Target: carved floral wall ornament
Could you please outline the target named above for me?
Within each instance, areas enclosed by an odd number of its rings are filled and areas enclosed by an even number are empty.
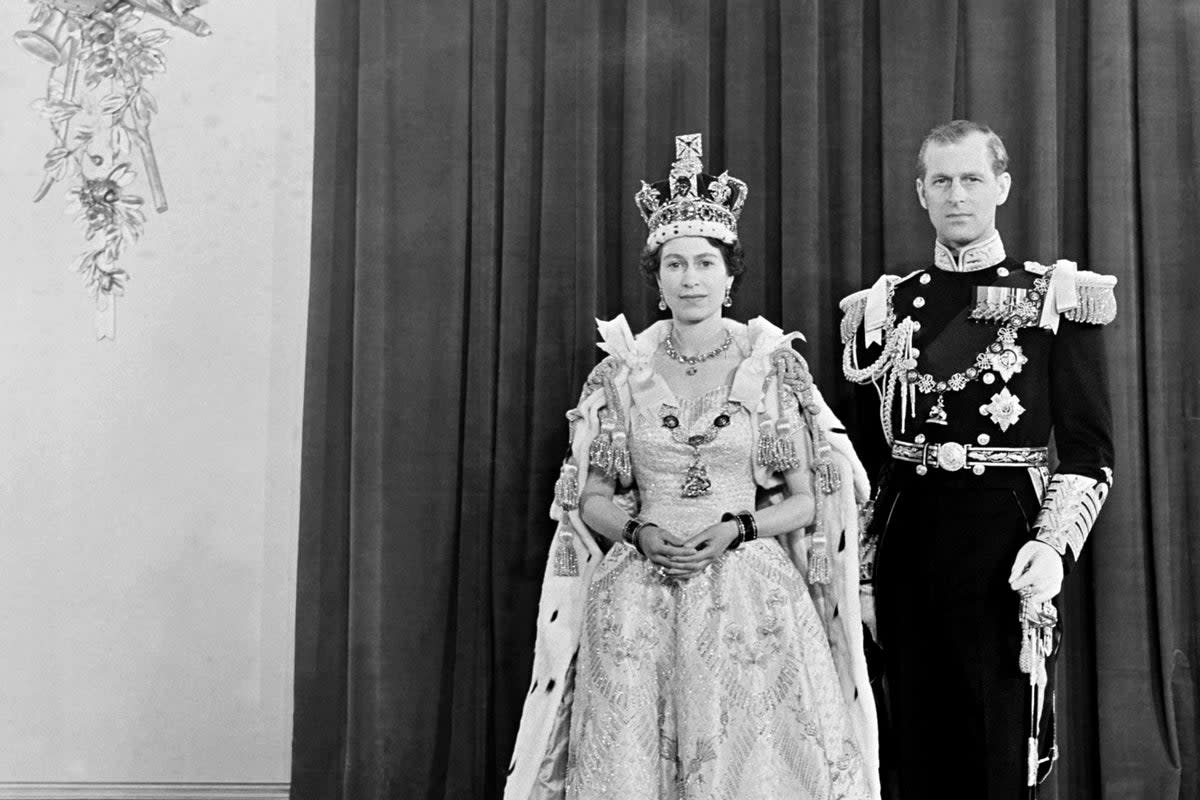
[[[97,338],[114,337],[115,297],[123,294],[128,274],[118,263],[126,247],[140,238],[145,220],[144,199],[130,190],[138,174],[134,161],[140,161],[156,212],[166,212],[168,204],[148,127],[158,105],[146,86],[147,79],[165,70],[166,62],[160,47],[170,39],[164,28],[142,26],[147,14],[198,36],[209,36],[211,27],[192,12],[208,0],[30,0],[34,7],[31,18],[32,30],[18,32],[14,38],[23,49],[51,65],[46,94],[34,102],[35,109],[49,121],[55,139],[44,160],[45,176],[33,199],[36,203],[45,197],[56,182],[70,183],[68,209],[83,226],[87,247],[74,264],[97,303]]]

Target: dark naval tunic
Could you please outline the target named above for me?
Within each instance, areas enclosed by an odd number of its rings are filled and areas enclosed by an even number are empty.
[[[901,278],[891,276],[843,301],[844,370],[851,381],[875,384],[880,394],[881,425],[891,454],[878,487],[869,534],[878,544],[873,574],[879,642],[882,648],[890,734],[884,747],[903,800],[933,796],[951,786],[956,798],[1025,798],[1030,718],[1029,675],[1021,671],[1020,599],[1007,582],[1017,551],[1034,536],[1057,548],[1070,569],[1111,481],[1113,453],[1102,327],[1115,315],[1111,278],[1077,270],[1069,261],[1047,267],[1008,258],[998,235],[955,256],[938,244],[934,265]],[[1052,762],[1052,719],[1042,716],[1042,777]],[[1058,464],[1052,464],[1046,449],[1053,430]],[[1058,477],[1066,481],[1053,508]]]

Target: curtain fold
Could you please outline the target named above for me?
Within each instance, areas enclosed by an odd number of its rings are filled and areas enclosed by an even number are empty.
[[[631,199],[640,182],[665,176],[677,133],[703,132],[706,167],[729,171],[751,187],[740,230],[750,268],[731,312],[742,320],[760,314],[809,337],[805,353],[824,392],[869,458],[878,458],[878,419],[840,377],[837,300],[880,276],[928,264],[933,233],[913,191],[915,149],[930,126],[960,115],[985,121],[1004,136],[1015,187],[998,220],[1010,253],[1045,263],[1061,257],[1118,277],[1119,313],[1107,341],[1117,433],[1116,487],[1065,592],[1066,654],[1060,662],[1060,760],[1045,797],[1198,797],[1196,690],[1200,492],[1200,346],[1186,325],[1200,310],[1200,282],[1194,274],[1200,175],[1200,4],[1193,0],[1058,0],[1054,3],[732,0],[504,0],[319,0],[312,259],[303,450],[292,797],[300,799],[499,797],[529,671],[538,587],[553,528],[545,515],[566,439],[565,413],[596,358],[594,320],[625,312],[636,329],[658,315],[636,265],[645,230]]]

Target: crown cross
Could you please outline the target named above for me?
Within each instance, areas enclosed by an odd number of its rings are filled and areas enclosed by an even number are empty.
[[[694,173],[699,172],[702,168],[702,157],[703,153],[702,142],[702,134],[680,135],[675,137],[675,151],[676,167]]]

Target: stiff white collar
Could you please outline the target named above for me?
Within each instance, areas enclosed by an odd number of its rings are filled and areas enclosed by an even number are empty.
[[[956,258],[942,242],[936,240],[934,251],[934,265],[939,269],[952,272],[971,272],[992,267],[1006,259],[1006,253],[998,230],[992,236],[985,240],[962,249]]]

